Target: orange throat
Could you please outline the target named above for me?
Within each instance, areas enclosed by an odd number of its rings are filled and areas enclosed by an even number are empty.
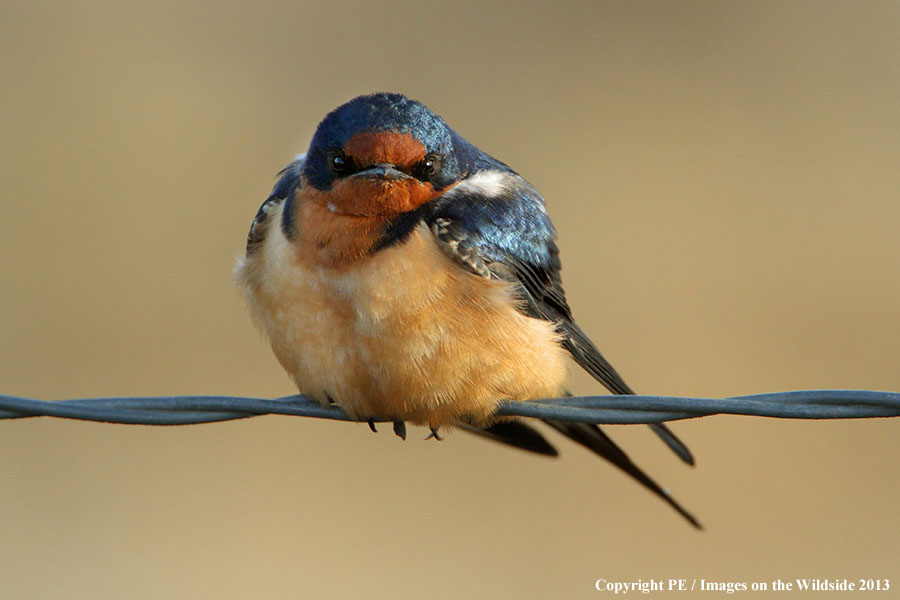
[[[379,217],[392,218],[411,211],[439,195],[434,190],[430,183],[424,183],[413,178],[401,180],[351,177],[335,182],[330,190],[321,191],[310,187],[301,191],[303,199],[322,205],[330,212],[340,215],[347,215],[359,217]]]
[[[388,219],[382,216],[368,216],[338,212],[316,201],[304,201],[297,204],[296,208],[297,212],[296,219],[298,235],[295,247],[299,258],[303,264],[335,267],[350,264],[371,254],[381,238]]]
[[[294,206],[299,258],[307,264],[335,267],[346,265],[370,255],[382,242],[388,226],[393,219],[413,211],[439,195],[430,184],[414,179],[349,178],[336,181],[329,190],[319,190],[309,185],[303,185],[298,192]]]

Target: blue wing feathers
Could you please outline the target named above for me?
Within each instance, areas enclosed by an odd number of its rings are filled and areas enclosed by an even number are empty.
[[[304,160],[301,156],[282,171],[280,179],[276,184],[270,196],[275,198],[284,199],[285,203],[284,209],[282,213],[281,228],[286,238],[290,240],[295,238],[297,231],[295,220],[295,212],[293,209],[296,189],[300,186],[302,169]]]
[[[486,196],[474,191],[467,191],[454,194],[451,201],[444,204],[436,211],[435,216],[453,220],[470,233],[472,239],[478,243],[484,256],[490,260],[499,261],[512,258],[544,268],[552,268],[556,232],[543,207],[543,198],[524,180],[510,172],[514,176],[507,179],[515,184],[506,186],[498,195]]]

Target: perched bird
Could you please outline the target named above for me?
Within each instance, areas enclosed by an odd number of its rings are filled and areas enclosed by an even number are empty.
[[[405,422],[429,427],[436,438],[442,429],[457,427],[524,449],[553,456],[557,452],[535,428],[521,421],[496,419],[499,403],[565,395],[567,354],[616,395],[634,393],[574,321],[561,284],[556,233],[537,190],[511,168],[469,143],[424,105],[399,94],[379,93],[355,98],[328,114],[318,126],[306,154],[298,156],[284,171],[252,223],[244,256],[238,259],[235,274],[255,320],[268,339],[278,359],[302,393],[324,404],[336,403],[352,417],[364,421],[394,421],[394,432],[405,438]],[[550,426],[608,460],[671,505],[697,528],[701,525],[595,425],[548,421]],[[652,427],[686,463],[694,464],[690,452],[663,424]]]

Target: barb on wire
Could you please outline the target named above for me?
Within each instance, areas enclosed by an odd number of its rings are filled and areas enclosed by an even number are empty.
[[[497,414],[503,416],[516,416],[574,422],[605,424],[633,424],[669,421],[723,414],[800,419],[844,419],[900,416],[900,393],[857,390],[810,390],[751,395],[720,399],[655,396],[585,396],[502,403]],[[102,398],[43,401],[0,394],[0,420],[45,416],[112,423],[151,425],[185,425],[233,420],[269,414],[309,417],[348,421],[352,419],[337,406],[324,407],[302,395],[271,399],[223,396],[138,397]]]

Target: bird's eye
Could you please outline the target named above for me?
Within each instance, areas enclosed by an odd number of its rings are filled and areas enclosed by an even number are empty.
[[[328,164],[333,172],[338,175],[345,175],[352,171],[353,167],[353,163],[351,159],[345,155],[343,151],[337,150],[328,154]]]
[[[440,157],[435,154],[430,153],[423,157],[417,168],[419,178],[424,179],[428,179],[440,170]]]

